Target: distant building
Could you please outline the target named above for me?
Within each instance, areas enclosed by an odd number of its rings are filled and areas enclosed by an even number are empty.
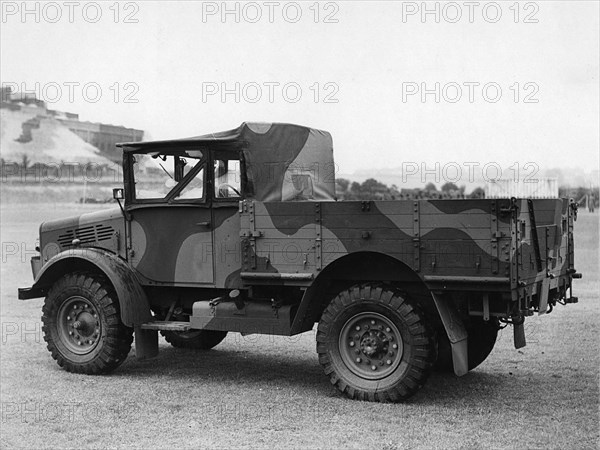
[[[45,102],[36,98],[34,94],[13,92],[11,88],[2,86],[0,91],[1,97],[0,108],[16,111],[22,110],[35,111],[37,118],[52,118],[60,122],[88,143],[99,149],[105,157],[120,163],[121,159],[121,152],[116,149],[115,144],[121,142],[142,141],[144,134],[143,130],[134,129],[121,126],[79,120],[79,115],[75,113],[52,110],[47,108]]]
[[[559,192],[557,178],[547,178],[521,179],[515,180],[511,178],[503,178],[490,180],[487,185],[485,191],[485,198],[509,198],[513,197],[518,198],[559,198]]]
[[[114,161],[120,162],[121,156],[121,152],[116,150],[115,144],[121,142],[141,141],[143,138],[143,131],[131,128],[93,122],[82,122],[77,119],[63,118],[56,119],[84,140],[97,148],[107,157]]]

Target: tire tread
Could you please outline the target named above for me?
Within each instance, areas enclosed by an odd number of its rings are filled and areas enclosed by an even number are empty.
[[[337,389],[351,399],[386,402],[396,402],[406,400],[417,392],[424,384],[430,373],[434,363],[436,354],[435,336],[419,306],[393,287],[374,283],[367,283],[355,286],[337,295],[329,304],[323,313],[317,329],[316,340],[316,345],[319,361],[330,381]],[[328,335],[335,318],[340,311],[355,304],[366,300],[390,306],[401,316],[411,335],[411,339],[409,343],[413,348],[408,362],[411,367],[407,375],[385,390],[369,390],[349,385],[335,369],[328,354],[329,344],[338,339]]]
[[[119,308],[117,296],[109,281],[104,275],[87,272],[75,272],[63,276],[52,286],[45,300],[42,310],[43,333],[47,348],[60,367],[70,372],[94,375],[111,372],[119,366],[126,358],[130,350],[133,339],[132,329],[122,324],[119,315]],[[72,361],[60,351],[56,344],[54,335],[55,331],[60,298],[65,291],[86,290],[90,295],[90,300],[97,305],[100,313],[104,314],[106,331],[101,351],[92,360],[85,362],[76,362]]]

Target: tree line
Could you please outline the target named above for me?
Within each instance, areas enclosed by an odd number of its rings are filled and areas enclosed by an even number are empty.
[[[355,182],[339,177],[336,181],[336,197],[341,200],[391,200],[424,199],[480,199],[485,198],[485,190],[481,187],[477,187],[467,194],[465,185],[458,186],[451,182],[447,182],[438,190],[435,184],[430,182],[421,188],[408,189],[404,188],[400,189],[394,184],[389,186],[373,178],[368,179],[361,183]],[[582,206],[592,210],[599,207],[599,187],[593,188],[577,187],[573,188],[562,186],[559,190],[559,198],[572,198]]]
[[[447,182],[440,187],[439,191],[434,183],[428,183],[422,188],[407,189],[405,188],[400,189],[394,184],[389,186],[372,178],[368,179],[361,183],[355,182],[339,177],[336,181],[336,194],[339,200],[391,200],[414,199],[453,199],[476,198],[484,198],[485,194],[484,189],[480,187],[475,188],[471,193],[467,194],[465,185],[459,186],[451,182]]]

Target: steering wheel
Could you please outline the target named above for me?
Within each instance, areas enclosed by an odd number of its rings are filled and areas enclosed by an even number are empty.
[[[231,185],[227,183],[223,183],[218,186],[218,191],[221,191],[222,188],[229,189],[230,189],[239,197],[241,197],[241,193],[234,187]]]

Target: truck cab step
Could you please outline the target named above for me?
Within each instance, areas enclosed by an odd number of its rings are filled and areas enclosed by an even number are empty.
[[[188,331],[192,328],[190,322],[172,321],[155,321],[153,322],[148,322],[141,325],[141,329],[152,330],[170,331],[183,332]]]

